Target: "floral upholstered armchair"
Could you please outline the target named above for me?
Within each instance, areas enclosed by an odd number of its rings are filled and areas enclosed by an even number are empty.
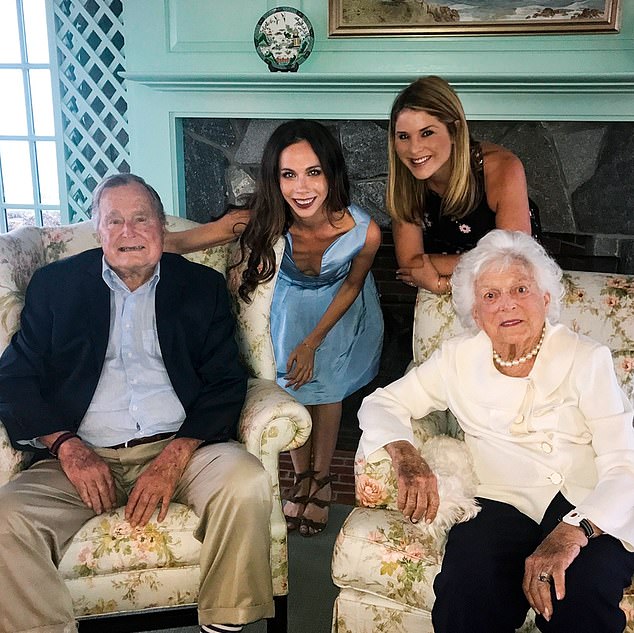
[[[432,584],[441,564],[446,531],[436,533],[404,520],[396,507],[396,481],[389,456],[382,448],[366,460],[359,452],[355,461],[355,473],[357,506],[347,518],[336,540],[332,565],[333,581],[340,589],[334,608],[332,631],[336,633],[391,633],[432,633],[431,612],[434,599]],[[567,272],[564,279],[566,290],[561,317],[562,323],[607,345],[612,351],[617,375],[630,400],[634,394],[634,277],[586,272]],[[442,341],[460,332],[461,328],[453,310],[449,296],[419,290],[416,305],[413,341],[414,364],[425,361]],[[464,447],[457,422],[449,411],[433,413],[420,420],[413,420],[415,440],[423,453],[439,434],[445,434],[457,440],[448,440],[451,451]],[[626,590],[621,606],[627,617],[626,633],[634,633],[634,584]],[[534,612],[530,611],[520,633],[535,633]]]
[[[61,561],[59,568],[71,593],[77,618],[85,621],[96,616],[195,606],[198,593],[200,543],[192,536],[198,518],[185,506],[172,502],[166,520],[158,524],[155,515],[145,527],[132,528],[124,518],[123,508],[93,518],[78,532]],[[246,306],[233,296],[241,354],[252,375],[241,419],[239,433],[248,450],[260,459],[271,478],[275,499],[270,524],[273,585],[276,602],[276,618],[268,628],[277,632],[286,629],[285,597],[288,591],[287,538],[286,525],[281,508],[278,475],[279,452],[302,446],[310,434],[311,422],[307,410],[274,383],[275,365],[269,334],[268,318],[274,281],[260,286],[251,305]],[[5,348],[14,332],[19,328],[25,289],[34,271],[45,264],[98,246],[91,222],[62,228],[22,228],[0,236],[0,352]],[[29,454],[13,450],[0,420],[0,486],[29,464]],[[192,254],[188,258],[226,273],[236,247],[227,245]],[[184,230],[194,224],[184,219],[172,218],[168,222],[169,230]]]

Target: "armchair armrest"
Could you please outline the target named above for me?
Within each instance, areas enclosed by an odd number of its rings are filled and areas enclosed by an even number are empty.
[[[397,510],[397,482],[391,459],[386,450],[382,448],[376,451],[366,459],[359,449],[355,459],[355,491],[356,503],[361,506],[383,508],[391,510]],[[463,434],[452,413],[448,411],[434,411],[420,419],[411,419],[415,446],[424,456],[425,450],[425,445],[433,438],[444,436],[462,440]]]
[[[250,378],[245,402],[240,420],[239,439],[244,442],[248,451],[259,459],[270,476],[272,485],[274,501],[271,517],[272,550],[278,554],[272,554],[272,560],[283,566],[287,565],[286,538],[286,523],[282,510],[279,480],[279,456],[280,452],[298,448],[306,442],[310,435],[312,423],[308,410],[273,381],[259,378]],[[285,569],[274,569],[274,578],[281,574],[285,579],[286,573]]]
[[[19,472],[26,468],[31,457],[31,453],[15,450],[12,446],[10,442],[4,426],[0,422],[0,486],[5,484]]]
[[[250,378],[246,397],[240,421],[239,438],[246,446],[247,450],[259,459],[271,477],[275,498],[280,501],[279,478],[279,453],[300,447],[306,442],[310,435],[312,423],[308,410],[273,381],[259,378]]]
[[[259,458],[264,462],[267,455],[277,455],[281,452],[297,448],[303,445],[311,434],[312,422],[308,410],[273,381],[260,378],[249,378],[248,388],[240,422],[239,439],[246,444],[247,450]]]
[[[464,442],[446,435],[437,435],[429,436],[419,445],[421,434],[415,433],[415,443],[422,456],[436,476],[440,503],[436,517],[430,525],[418,524],[434,538],[442,538],[454,523],[466,521],[474,517],[480,509],[475,497],[477,486],[477,479],[470,454]],[[365,459],[360,454],[355,462],[355,476],[357,503],[363,506],[397,510],[397,481],[390,457],[385,449],[379,449]]]

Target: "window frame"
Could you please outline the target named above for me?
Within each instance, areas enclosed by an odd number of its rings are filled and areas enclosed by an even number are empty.
[[[33,191],[33,203],[9,203],[5,202],[2,167],[0,162],[0,233],[6,233],[8,229],[7,210],[35,210],[35,226],[44,226],[43,213],[47,211],[58,211],[61,225],[69,224],[69,219],[64,159],[60,94],[59,89],[59,71],[57,61],[57,52],[54,22],[54,9],[52,0],[45,0],[44,4],[47,32],[49,58],[47,63],[29,63],[27,56],[27,45],[23,6],[23,0],[14,0],[16,5],[18,36],[20,49],[20,62],[8,63],[0,63],[0,70],[17,70],[21,72],[25,103],[27,128],[26,134],[14,135],[0,134],[0,141],[20,141],[27,142],[31,167],[31,180]],[[39,69],[49,70],[50,75],[54,131],[54,135],[36,135],[30,79],[30,71]],[[43,141],[55,142],[56,167],[59,195],[59,204],[45,204],[41,202],[41,193],[37,152],[37,143]]]

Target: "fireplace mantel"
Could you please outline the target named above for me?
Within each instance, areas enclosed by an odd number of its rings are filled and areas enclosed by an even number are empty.
[[[253,92],[293,92],[298,91],[339,93],[343,90],[353,92],[372,92],[393,94],[412,80],[412,75],[395,73],[388,76],[381,74],[299,74],[273,74],[250,73],[226,75],[171,73],[131,73],[125,73],[126,79],[160,91],[177,92],[187,91],[220,92],[230,90]],[[634,72],[623,72],[607,76],[601,73],[589,74],[546,75],[539,77],[522,74],[502,76],[487,74],[452,75],[448,78],[453,86],[462,94],[483,92],[500,94],[518,91],[527,94],[551,94],[572,93],[580,95],[587,93],[616,94],[634,94]],[[634,117],[634,106],[630,114]]]

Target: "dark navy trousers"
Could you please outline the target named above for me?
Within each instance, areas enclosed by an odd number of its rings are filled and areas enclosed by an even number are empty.
[[[441,570],[434,581],[435,601],[432,618],[435,633],[512,633],[523,624],[529,606],[522,589],[525,560],[573,506],[559,493],[551,502],[541,523],[537,523],[509,504],[479,498],[482,509],[473,520],[453,526],[449,533]],[[553,614],[549,623],[539,615],[536,619],[537,628],[544,633],[622,633],[626,623],[625,616],[618,606],[625,588],[630,585],[634,571],[634,553],[628,552],[618,540],[606,534],[589,541],[566,572],[566,596],[558,602],[553,592]]]

